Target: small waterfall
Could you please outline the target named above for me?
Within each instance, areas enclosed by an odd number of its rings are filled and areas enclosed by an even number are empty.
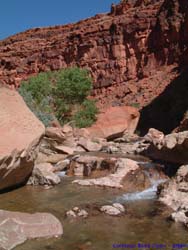
[[[161,183],[165,182],[167,180],[159,180],[155,181],[151,187],[147,189],[140,192],[138,192],[123,194],[123,195],[116,198],[116,201],[119,202],[127,201],[144,200],[152,199],[156,198],[156,196],[157,186]]]
[[[144,200],[154,199],[156,198],[156,194],[158,185],[165,182],[167,180],[165,179],[160,178],[160,174],[157,172],[156,171],[154,176],[151,176],[149,170],[150,169],[155,167],[154,164],[150,163],[144,163],[144,172],[145,174],[149,179],[151,183],[151,186],[148,188],[142,191],[139,191],[131,193],[127,193],[120,196],[116,198],[116,201],[119,202],[129,201]]]

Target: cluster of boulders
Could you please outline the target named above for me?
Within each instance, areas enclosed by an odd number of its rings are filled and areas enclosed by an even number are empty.
[[[148,140],[149,143],[147,147],[145,147],[142,151],[142,153],[153,159],[161,160],[172,163],[181,164],[187,164],[188,162],[188,156],[187,152],[188,148],[188,131],[179,132],[177,133],[173,133],[166,135],[165,136],[162,132],[152,129],[150,129],[149,134],[145,136],[145,140]],[[155,136],[150,133],[150,131],[155,131]]]
[[[140,145],[144,145],[141,151],[142,154],[146,155],[151,158],[165,162],[170,163],[170,174],[176,172],[175,176],[168,180],[164,183],[160,184],[158,188],[158,192],[159,200],[171,208],[173,212],[170,216],[171,219],[177,222],[181,222],[188,226],[188,195],[187,197],[188,189],[188,156],[187,152],[188,148],[188,131],[176,132],[166,135],[159,131],[155,129],[150,129],[148,133],[142,140]]]
[[[182,165],[178,170],[175,176],[171,179],[165,183],[160,185],[158,189],[159,199],[162,202],[173,209],[175,211],[171,214],[171,218],[175,221],[184,223],[188,228],[188,176],[188,165]]]
[[[128,144],[122,136],[122,142],[119,138],[120,142],[108,141],[104,138],[91,138],[80,136],[78,132],[75,135],[75,130],[66,124],[64,127],[58,128],[51,127],[46,129],[45,135],[40,143],[39,152],[34,169],[30,178],[29,179],[28,184],[33,185],[54,185],[60,183],[61,179],[60,177],[62,170],[67,176],[84,177],[88,177],[90,178],[74,180],[73,183],[86,186],[96,185],[94,186],[117,188],[122,189],[128,192],[132,192],[138,190],[143,190],[151,185],[151,180],[153,176],[157,176],[153,168],[149,175],[144,171],[144,167],[136,161],[125,157],[125,153],[133,153],[133,141],[130,142],[130,152],[127,147],[126,152],[123,148]],[[131,136],[130,137],[130,141],[132,137],[133,137],[135,141],[135,136]],[[67,135],[62,131],[68,131]]]
[[[85,209],[81,209],[78,207],[74,207],[74,208],[66,212],[66,216],[69,218],[76,218],[78,217],[87,218],[89,214],[88,213]]]
[[[126,210],[124,206],[125,205],[123,205],[119,203],[114,203],[110,205],[97,206],[96,204],[92,209],[93,210],[97,210],[100,214],[101,212],[103,213],[112,216],[117,216],[125,214]],[[86,209],[82,209],[78,207],[74,207],[74,208],[66,212],[66,217],[69,218],[87,218],[90,214]],[[92,215],[92,212],[91,213]]]
[[[64,175],[78,177],[83,177],[73,181],[72,183],[87,186],[95,186],[115,188],[121,189],[127,192],[141,191],[151,186],[151,180],[155,178],[166,178],[161,170],[151,168],[146,172],[144,166],[144,157],[141,162],[131,159],[131,155],[138,155],[142,154],[151,158],[177,164],[188,164],[187,147],[188,149],[188,133],[187,131],[165,135],[161,132],[155,129],[150,129],[145,137],[140,137],[134,134],[139,117],[139,113],[134,108],[126,107],[114,107],[99,115],[98,120],[94,125],[87,129],[79,129],[73,128],[69,125],[49,127],[45,129],[44,127],[29,110],[25,105],[21,97],[14,91],[2,88],[0,94],[0,133],[4,136],[4,140],[0,140],[0,190],[3,190],[27,183],[29,185],[43,185],[46,189],[60,183],[62,179],[60,176]],[[158,190],[159,200],[171,207],[174,211],[171,216],[175,221],[180,221],[188,225],[188,201],[186,195],[188,189],[187,185],[188,181],[188,167],[185,165],[179,168],[175,177],[160,186]],[[0,235],[10,235],[9,226],[15,228],[15,239],[11,242],[0,240],[0,248],[2,244],[2,249],[11,249],[8,244],[14,245],[36,236],[24,235],[20,238],[18,232],[25,229],[20,226],[19,219],[9,219],[10,215],[4,211],[3,216],[8,219],[3,220],[1,225],[5,228],[0,231]],[[125,208],[120,204],[116,204],[102,206],[99,210],[110,215],[120,215],[125,213]],[[67,217],[81,217],[86,218],[89,214],[86,210],[75,207],[66,213]],[[40,223],[36,225],[28,222],[30,228],[35,227],[36,231],[40,229]],[[56,235],[61,235],[63,231],[59,230]],[[36,215],[41,219],[46,217],[42,215]],[[48,233],[43,233],[37,235],[44,236]],[[23,116],[17,117],[19,112]],[[27,222],[27,215],[24,216]],[[24,118],[23,124],[21,118]],[[9,132],[6,132],[8,127]],[[56,218],[54,222],[56,225]]]

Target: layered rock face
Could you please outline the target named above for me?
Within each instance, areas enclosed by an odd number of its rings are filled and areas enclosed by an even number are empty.
[[[13,85],[17,87],[23,79],[42,71],[55,70],[76,65],[82,67],[89,69],[94,80],[93,96],[98,98],[100,105],[118,105],[122,104],[131,105],[136,104],[141,108],[146,106],[157,97],[164,92],[166,87],[175,80],[179,73],[176,68],[177,65],[184,66],[187,64],[187,38],[188,2],[185,0],[130,0],[122,2],[118,5],[112,5],[110,14],[101,14],[74,24],[45,28],[38,28],[27,31],[11,37],[0,42],[0,82],[7,84]],[[155,127],[163,130],[164,127],[160,120],[165,117],[166,111],[158,111],[156,120],[156,115],[149,115],[155,107],[155,104],[143,112],[145,120],[141,121],[141,128],[146,119],[151,123],[150,127]],[[169,124],[168,131],[178,125],[176,120]],[[165,103],[159,101],[156,106],[165,107]],[[170,112],[172,117],[177,113],[176,109]],[[168,103],[174,104],[174,100],[172,97]],[[183,119],[180,114],[177,121]],[[173,89],[171,93],[175,93]]]

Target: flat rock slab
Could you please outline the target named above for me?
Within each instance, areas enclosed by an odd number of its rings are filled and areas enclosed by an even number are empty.
[[[35,116],[29,109],[26,105],[22,97],[16,91],[1,87],[0,90],[0,138],[1,136],[0,145],[0,157],[8,155],[15,149],[19,150],[19,151],[24,149],[28,147],[32,141],[41,136],[45,131],[45,129],[43,125]]]
[[[63,228],[61,224],[58,219],[54,216],[48,213],[39,213],[31,214],[16,212],[12,212],[8,211],[0,210],[0,250],[10,250],[20,244],[24,243],[27,239],[31,239],[43,237],[57,237],[63,235]]]

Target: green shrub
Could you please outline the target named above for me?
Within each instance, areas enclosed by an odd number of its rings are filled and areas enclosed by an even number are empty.
[[[28,106],[37,117],[47,126],[56,117],[62,124],[74,120],[76,125],[77,126],[81,127],[90,126],[95,120],[95,116],[97,112],[97,109],[95,105],[95,102],[87,100],[86,99],[90,92],[92,88],[92,82],[87,71],[79,68],[67,68],[59,71],[51,72],[41,73],[36,76],[30,78],[26,81],[22,82],[19,92],[23,97],[25,101]]]
[[[52,86],[51,82],[52,74],[51,72],[47,72],[45,73],[40,73],[36,76],[29,78],[29,80],[27,81],[22,82],[19,93],[20,91],[21,95],[24,91],[31,93],[30,94],[37,104],[39,104],[43,101],[44,97],[50,96],[52,91]]]
[[[81,108],[81,110],[77,112],[74,116],[75,125],[80,128],[91,126],[96,120],[96,116],[98,112],[98,110],[95,104],[95,101],[91,100],[85,100],[82,105]]]
[[[91,79],[88,74],[88,70],[78,68],[74,67],[76,68],[68,68],[64,70],[59,71],[57,75],[57,79],[56,86],[54,93],[56,97],[63,99],[66,103],[71,104],[78,103],[82,103],[89,94],[92,88],[92,83]]]
[[[138,103],[133,103],[129,105],[136,108],[140,108],[140,104]]]

